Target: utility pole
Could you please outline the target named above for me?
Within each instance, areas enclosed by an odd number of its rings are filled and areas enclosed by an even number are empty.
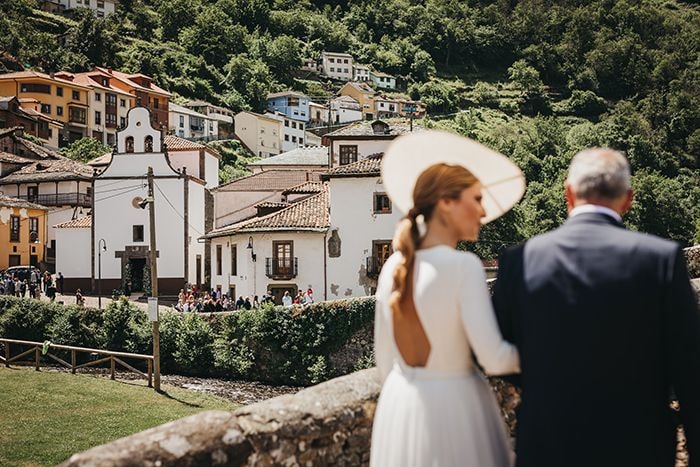
[[[151,279],[151,297],[158,298],[158,280],[157,269],[155,208],[153,184],[153,169],[149,165],[147,174],[148,188],[149,215],[150,247],[149,256]],[[160,367],[159,322],[159,317],[156,310],[156,319],[152,321],[153,341],[154,389],[160,393]]]

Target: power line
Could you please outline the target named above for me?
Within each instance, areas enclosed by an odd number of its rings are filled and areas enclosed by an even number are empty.
[[[157,183],[153,182],[156,188],[160,193],[173,210],[181,219],[187,223],[188,227],[195,231],[195,232],[201,236],[205,235],[197,229],[193,227],[175,207],[170,201],[163,191],[160,188]]]

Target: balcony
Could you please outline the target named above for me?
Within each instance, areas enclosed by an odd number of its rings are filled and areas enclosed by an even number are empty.
[[[373,278],[377,278],[381,272],[384,262],[379,259],[380,258],[374,257],[366,257],[366,264],[367,276]]]
[[[288,280],[297,276],[298,272],[298,257],[290,258],[282,258],[268,257],[266,260],[266,266],[265,268],[266,276],[274,280]]]
[[[17,198],[49,207],[54,206],[68,206],[91,207],[92,200],[91,196],[85,193],[61,193],[57,194],[48,194],[26,195],[17,196]]]

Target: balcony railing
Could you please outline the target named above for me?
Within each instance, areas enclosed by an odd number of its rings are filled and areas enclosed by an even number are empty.
[[[72,206],[89,207],[91,206],[92,200],[91,196],[85,193],[60,193],[58,194],[47,194],[27,195],[23,195],[16,197],[24,200],[46,206],[61,206],[68,205]]]
[[[298,273],[298,257],[290,258],[282,258],[268,257],[266,260],[266,276],[275,280],[287,280],[296,277]]]

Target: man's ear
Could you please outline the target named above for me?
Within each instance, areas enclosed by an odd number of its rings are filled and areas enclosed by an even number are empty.
[[[575,206],[575,201],[576,199],[573,188],[569,182],[565,182],[565,194],[567,206],[567,211],[570,212]]]
[[[632,189],[630,189],[626,194],[624,200],[624,201],[621,207],[621,215],[627,213],[630,209],[634,199],[634,193]]]

